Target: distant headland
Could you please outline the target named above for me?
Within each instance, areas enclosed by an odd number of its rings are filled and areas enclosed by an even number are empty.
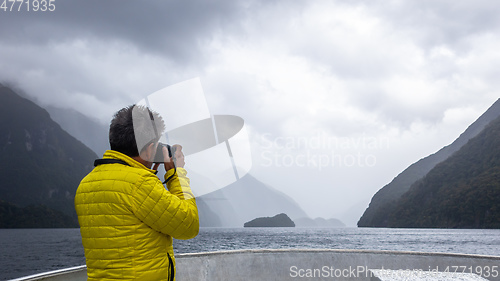
[[[274,217],[260,217],[252,220],[248,222],[244,223],[244,227],[295,227],[295,223],[284,213],[280,213],[282,214],[275,215]]]

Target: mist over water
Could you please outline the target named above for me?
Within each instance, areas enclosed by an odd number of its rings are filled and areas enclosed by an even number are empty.
[[[356,228],[313,229],[293,228],[202,228],[196,238],[189,240],[174,240],[174,248],[175,254],[242,249],[299,249],[304,248],[325,249],[358,249],[457,253],[491,255],[500,255],[500,230],[415,229]],[[79,229],[0,229],[0,280],[6,280],[37,273],[85,264],[84,254]]]

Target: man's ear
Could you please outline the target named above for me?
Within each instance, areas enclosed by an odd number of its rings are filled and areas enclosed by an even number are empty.
[[[156,143],[151,143],[145,148],[141,154],[141,158],[146,161],[151,162],[153,162],[155,154],[156,154]]]

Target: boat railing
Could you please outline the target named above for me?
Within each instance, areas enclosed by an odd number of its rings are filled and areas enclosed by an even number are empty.
[[[436,272],[466,273],[470,276],[477,276],[481,280],[500,280],[500,256],[442,253],[365,250],[314,249],[261,249],[257,250],[238,250],[180,254],[176,255],[176,281],[229,280],[292,280],[296,279],[315,280],[380,280],[372,272],[384,273],[384,270],[415,274],[422,272],[421,276],[427,276],[425,280],[437,280],[428,277],[444,275],[431,273]],[[87,279],[85,266],[79,266],[13,279],[17,281],[32,281],[37,280],[58,281],[62,280],[71,281],[83,281]]]

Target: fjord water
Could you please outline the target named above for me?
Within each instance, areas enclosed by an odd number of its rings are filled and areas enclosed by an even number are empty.
[[[376,228],[344,228],[322,229],[286,228],[202,228],[199,235],[194,239],[185,241],[179,240],[174,241],[174,249],[177,254],[188,253],[242,249],[293,249],[310,248],[386,250],[476,254],[500,256],[500,229],[485,230],[453,229],[398,229]],[[0,280],[5,280],[37,273],[85,264],[85,260],[80,236],[79,229],[0,229]]]

